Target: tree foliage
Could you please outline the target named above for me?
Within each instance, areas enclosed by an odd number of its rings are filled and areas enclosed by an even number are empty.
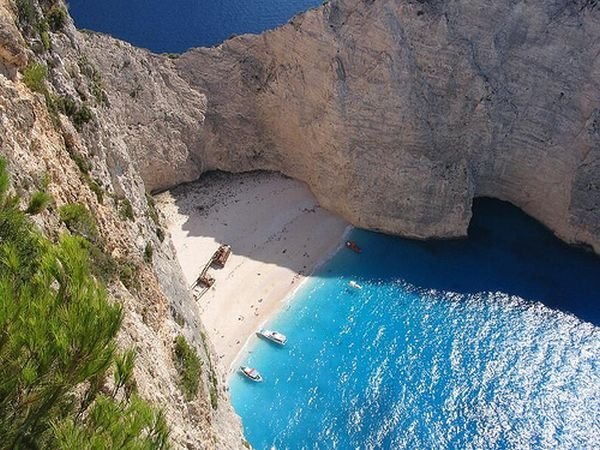
[[[135,363],[135,359],[136,355],[134,349],[130,349],[115,358],[114,381],[114,393],[118,392],[119,389],[124,388],[125,390],[125,394],[129,397],[135,387],[133,380],[133,371]]]
[[[115,361],[115,337],[121,324],[122,314],[120,306],[110,302],[104,287],[91,275],[84,237],[65,234],[55,244],[37,232],[8,189],[9,185],[5,162],[0,161],[0,437],[0,448],[90,448],[158,449],[167,447],[168,433],[163,414],[135,396],[122,401],[116,400],[119,391],[131,378],[134,356],[128,352],[117,360],[118,384],[112,396],[99,395],[106,373]]]
[[[129,403],[117,402],[105,395],[100,395],[96,400],[83,424],[79,425],[72,420],[64,421],[53,428],[57,437],[57,448],[64,450],[98,450],[113,449],[144,450],[168,448],[168,429],[163,412],[151,408],[146,402],[134,395]]]

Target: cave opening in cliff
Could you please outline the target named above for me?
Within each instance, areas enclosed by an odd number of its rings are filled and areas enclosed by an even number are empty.
[[[487,197],[480,197],[473,200],[473,213],[463,250],[477,259],[477,270],[472,277],[472,291],[477,289],[490,291],[497,290],[539,301],[550,307],[575,314],[582,319],[596,324],[600,324],[600,305],[594,300],[600,286],[600,259],[592,252],[568,244],[560,240],[545,226],[510,203]]]

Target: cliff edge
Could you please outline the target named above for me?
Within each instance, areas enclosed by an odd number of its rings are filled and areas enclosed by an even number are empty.
[[[113,107],[110,114],[148,189],[161,190],[196,178],[205,171],[216,169],[233,172],[262,169],[275,170],[307,183],[322,205],[358,226],[415,238],[445,238],[465,236],[470,218],[473,197],[488,196],[511,202],[549,227],[563,240],[600,251],[600,8],[588,0],[567,0],[539,3],[472,0],[467,2],[374,0],[334,0],[319,8],[300,14],[283,27],[257,35],[241,35],[213,48],[195,48],[178,57],[158,56],[97,33],[79,34],[79,40],[102,75]]]
[[[76,30],[59,0],[13,2],[9,0],[0,0],[0,157],[7,161],[13,192],[38,229],[55,242],[63,232],[86,238],[94,276],[107,287],[111,301],[123,306],[123,322],[116,340],[120,349],[131,349],[136,356],[131,389],[165,413],[172,447],[191,449],[225,449],[246,448],[241,425],[229,401],[225,378],[203,329],[199,309],[185,281],[163,222],[144,183],[144,179],[172,181],[180,177],[196,177],[199,169],[180,170],[181,160],[197,138],[197,133],[186,135],[186,128],[203,123],[204,96],[193,89],[159,57],[103,36],[90,36]],[[197,375],[184,386],[183,366],[176,353],[183,344],[198,362]],[[111,71],[122,71],[121,63],[140,75],[130,77],[131,90],[111,91]],[[110,62],[100,68],[96,62],[100,52],[106,52]],[[103,378],[103,389],[112,392],[111,376]],[[41,192],[46,200],[33,210],[34,200]],[[160,159],[160,170],[144,171]],[[66,219],[65,207],[78,213]],[[143,107],[132,101],[139,94]],[[73,224],[85,223],[85,229],[81,231]]]
[[[308,183],[322,205],[359,226],[416,238],[465,236],[474,196],[487,196],[509,201],[546,225],[567,242],[587,245],[600,253],[600,9],[588,1],[527,2],[470,0],[465,2],[374,0],[338,0],[293,18],[289,24],[258,36],[242,35],[214,48],[190,50],[175,61],[179,74],[207,98],[206,118],[194,152],[204,169],[239,171],[263,168],[277,170]]]
[[[109,284],[110,294],[124,305],[125,318],[121,336],[122,346],[135,346],[139,354],[135,376],[141,395],[165,406],[174,444],[181,448],[236,448],[244,446],[240,424],[229,404],[223,377],[211,361],[212,350],[204,339],[198,309],[184,283],[170,243],[160,229],[160,221],[146,192],[169,188],[215,169],[236,172],[264,169],[278,171],[307,183],[323,206],[359,226],[415,238],[446,238],[466,235],[473,197],[487,196],[509,201],[545,224],[567,242],[589,246],[600,254],[600,6],[589,0],[562,0],[542,2],[466,0],[462,1],[335,0],[296,17],[278,29],[258,35],[241,35],[213,48],[197,48],[177,57],[156,55],[101,34],[76,31],[69,16],[52,18],[60,22],[32,23],[50,7],[62,6],[61,0],[19,2],[32,7],[20,12],[13,0],[0,0],[0,147],[24,202],[42,187],[52,195],[53,205],[33,218],[50,238],[66,227],[57,213],[62,205],[84,203],[97,220],[105,254],[125,264],[142,283],[134,287],[123,273]],[[184,335],[204,361],[200,395],[191,402],[180,392],[172,351],[174,337]]]

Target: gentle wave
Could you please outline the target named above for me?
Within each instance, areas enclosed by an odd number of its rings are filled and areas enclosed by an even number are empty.
[[[260,369],[266,381],[259,386],[235,375],[230,382],[233,402],[253,446],[258,449],[394,449],[399,448],[418,449],[547,449],[600,448],[600,328],[576,315],[546,306],[553,298],[527,298],[507,292],[546,292],[532,281],[545,278],[538,275],[552,273],[545,265],[555,262],[540,260],[531,277],[507,279],[502,267],[525,265],[532,261],[515,260],[515,253],[501,243],[490,249],[488,240],[481,244],[498,260],[483,273],[485,253],[470,240],[462,243],[463,249],[450,242],[425,251],[420,246],[431,246],[355,230],[350,235],[366,249],[361,256],[342,250],[297,291],[291,306],[269,325],[288,334],[288,344],[284,349],[257,341],[247,356],[247,363]],[[561,260],[578,267],[579,276],[561,280],[552,275],[554,285],[583,301],[595,298],[600,292],[599,259],[570,249],[551,239],[535,224],[526,219],[521,225],[529,247],[533,230],[551,255],[559,246]],[[523,221],[520,213],[502,206],[495,215],[495,205],[475,226],[490,228],[485,236],[498,232],[508,219]],[[434,259],[441,259],[449,266],[461,261],[456,273],[466,277],[477,272],[483,279],[451,279],[457,289],[442,289],[444,274],[434,267]],[[562,303],[596,324],[598,317],[592,303],[587,310],[578,309],[582,302]],[[350,278],[363,285],[362,291],[348,288]],[[503,289],[477,290],[472,286],[499,287]],[[407,279],[421,279],[419,285]]]

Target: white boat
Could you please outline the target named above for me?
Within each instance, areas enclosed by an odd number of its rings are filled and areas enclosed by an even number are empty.
[[[241,366],[240,368],[240,372],[245,376],[251,380],[255,382],[261,382],[264,380],[263,379],[260,373],[254,368],[247,367],[245,366]]]
[[[286,336],[276,331],[265,329],[261,329],[256,333],[260,336],[264,338],[282,346],[286,344],[287,340]]]
[[[351,288],[358,289],[362,289],[362,286],[355,281],[354,280],[350,280],[348,284]]]

